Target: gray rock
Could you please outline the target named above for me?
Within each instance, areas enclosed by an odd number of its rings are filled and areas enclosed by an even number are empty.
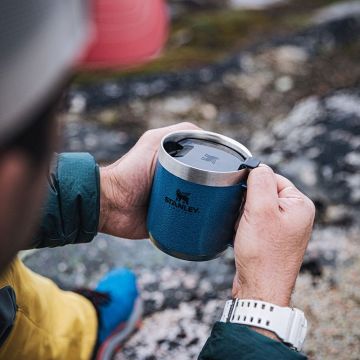
[[[293,88],[294,84],[293,79],[289,76],[282,76],[277,79],[276,80],[274,86],[275,84],[275,89],[280,92],[285,93],[289,91]]]
[[[360,179],[358,175],[360,166],[358,138],[360,134],[360,116],[358,106],[360,99],[357,89],[332,93],[321,99],[317,97],[310,97],[297,103],[287,117],[272,124],[261,134],[257,134],[252,145],[264,160],[277,168],[281,169],[281,172],[293,179],[295,183],[315,200],[321,202],[325,207],[329,204],[342,206],[347,208],[349,214],[355,209],[360,200]],[[357,215],[353,215],[353,221],[357,221]],[[325,213],[325,217],[329,218],[329,214]]]
[[[230,0],[230,6],[235,9],[262,9],[270,7],[277,4],[285,2],[287,0]]]
[[[359,1],[355,0],[356,1],[345,1],[334,4],[329,5],[317,11],[316,12],[313,18],[313,22],[319,24],[335,20],[338,20],[343,18],[360,14],[360,5]]]

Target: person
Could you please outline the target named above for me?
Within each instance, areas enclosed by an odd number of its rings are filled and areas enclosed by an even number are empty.
[[[97,1],[92,8],[86,1],[65,1],[9,0],[0,3],[0,202],[0,359],[108,359],[139,325],[140,308],[139,295],[134,274],[127,269],[116,269],[105,275],[94,290],[89,289],[61,290],[57,285],[27,268],[16,255],[22,249],[61,246],[91,241],[100,232],[130,239],[146,238],[147,206],[158,146],[162,137],[172,131],[197,128],[194,124],[184,123],[147,131],[127,154],[111,165],[99,168],[92,156],[84,153],[65,153],[52,157],[58,139],[54,117],[59,101],[71,77],[74,62],[82,58],[86,66],[135,64],[152,57],[163,43],[166,31],[164,4],[159,0]],[[315,212],[313,203],[288,180],[265,165],[250,172],[244,211],[237,228],[234,247],[236,270],[232,292],[234,298],[268,302],[281,307],[289,307],[293,289],[311,233]],[[307,357],[284,344],[272,331],[257,327],[217,321],[198,359],[303,359]],[[89,19],[94,11],[97,34],[85,56],[79,52],[93,24]]]

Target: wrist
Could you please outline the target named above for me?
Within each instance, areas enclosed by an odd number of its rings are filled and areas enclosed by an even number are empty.
[[[300,351],[304,342],[307,330],[307,321],[303,311],[292,307],[282,307],[268,302],[251,299],[234,299],[226,301],[220,322],[236,324],[249,327],[254,331],[278,341],[280,341],[294,349]]]
[[[110,186],[109,182],[110,182],[109,178],[108,171],[105,167],[103,167],[99,169],[100,177],[100,209],[99,220],[98,231],[103,233],[105,225],[107,221],[108,215],[110,211],[110,199],[108,191]]]
[[[286,307],[290,305],[292,290],[282,290],[275,287],[256,287],[246,286],[241,283],[240,279],[235,278],[232,290],[232,297],[235,299],[249,299],[262,301],[271,303],[279,306]],[[264,329],[250,326],[253,330],[263,335],[278,341],[280,341],[276,334],[270,331]]]
[[[270,281],[270,279],[263,281],[260,279],[256,280],[254,277],[251,282],[241,279],[237,273],[233,281],[232,294],[232,298],[238,298],[258,300],[267,302],[272,303],[279,306],[286,307],[290,306],[291,298],[294,286],[292,282],[283,279],[275,281]]]
[[[232,294],[233,298],[258,300],[267,302],[272,303],[279,306],[286,307],[290,306],[291,296],[291,291],[285,293],[281,292],[277,292],[276,289],[256,289],[240,288],[234,289],[233,287]]]
[[[234,285],[232,292],[232,297],[235,299],[246,299],[257,300],[271,303],[279,306],[286,307],[290,306],[290,298],[287,294],[275,293],[274,295],[274,291],[269,289],[255,289],[243,287],[237,289]],[[281,341],[276,334],[268,330],[256,327],[250,326],[252,330],[257,332],[274,340]]]

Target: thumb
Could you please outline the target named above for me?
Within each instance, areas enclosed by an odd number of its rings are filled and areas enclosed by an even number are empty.
[[[295,186],[292,182],[283,176],[278,174],[276,174],[277,185],[278,197],[281,198],[294,198],[299,199],[303,197],[303,195]]]
[[[189,122],[184,122],[173,125],[149,130],[145,132],[139,140],[138,144],[144,145],[148,147],[152,147],[155,150],[157,150],[161,141],[163,137],[171,133],[172,132],[184,130],[201,130],[198,126]]]
[[[260,211],[264,209],[271,210],[278,209],[278,200],[277,183],[275,175],[272,169],[265,165],[263,165],[250,171],[247,182],[246,208],[251,211]]]

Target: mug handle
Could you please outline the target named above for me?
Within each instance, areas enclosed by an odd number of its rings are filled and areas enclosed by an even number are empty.
[[[254,157],[249,157],[239,166],[238,170],[247,169],[251,170],[258,167],[260,164],[262,162]]]
[[[260,165],[261,161],[253,157],[249,157],[240,165],[238,170],[247,169],[251,170],[258,167]],[[243,197],[243,199],[241,205],[239,209],[239,216],[241,216],[245,202],[245,193],[247,189],[247,184],[245,181],[241,183],[241,187],[242,187],[244,192]],[[234,245],[234,238],[229,245],[231,247],[235,246]],[[234,237],[235,235],[235,229],[234,231]]]

